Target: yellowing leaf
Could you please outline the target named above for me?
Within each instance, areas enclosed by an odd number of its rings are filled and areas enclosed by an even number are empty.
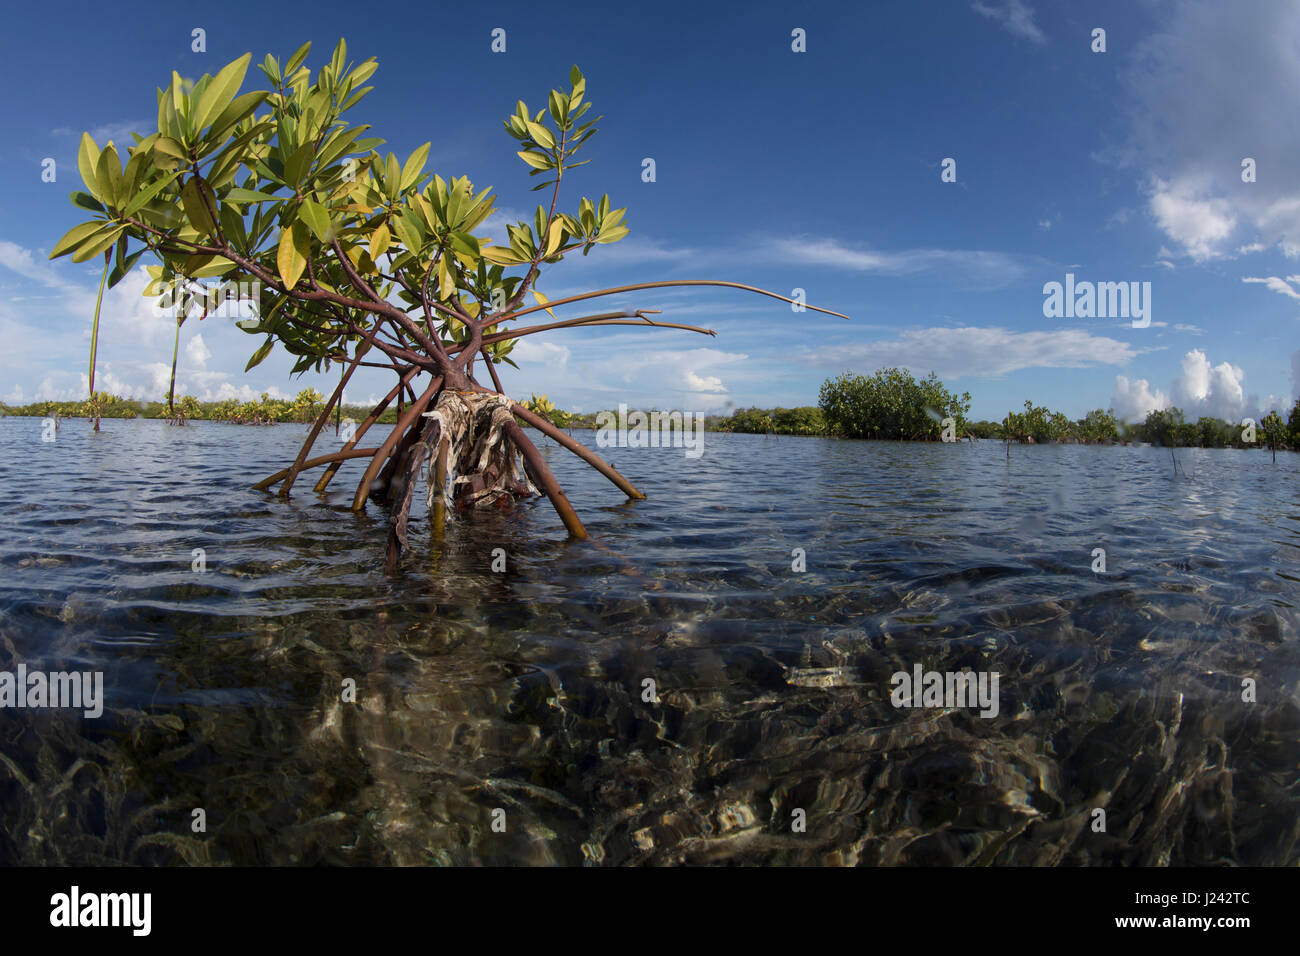
[[[548,232],[544,257],[549,257],[555,253],[560,247],[564,225],[562,221],[557,218],[551,225]]]
[[[308,247],[308,228],[304,223],[296,221],[287,229],[282,230],[277,252],[277,264],[280,275],[287,289],[292,289],[297,283],[306,267]]]
[[[535,289],[531,289],[531,293],[538,304],[545,306],[549,303],[549,299],[544,295]],[[555,319],[556,316],[552,309],[548,307],[544,310]]]
[[[370,239],[370,254],[372,258],[377,260],[389,247],[391,240],[391,234],[386,224],[382,223],[372,232]]]
[[[454,270],[448,261],[448,257],[444,255],[439,261],[438,267],[439,277],[439,298],[448,302],[456,292],[456,286]]]

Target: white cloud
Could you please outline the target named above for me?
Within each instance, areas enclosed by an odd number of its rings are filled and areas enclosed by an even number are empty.
[[[1156,179],[1150,201],[1150,210],[1160,228],[1194,260],[1200,262],[1221,256],[1223,243],[1236,227],[1237,223],[1226,198],[1205,198],[1205,189],[1187,181],[1172,184]]]
[[[522,338],[517,341],[510,357],[522,366],[533,367],[539,366],[561,372],[567,365],[571,354],[569,348],[551,342],[537,341],[532,338]]]
[[[1169,403],[1167,397],[1158,390],[1152,390],[1149,382],[1145,379],[1129,380],[1126,376],[1117,375],[1114,390],[1110,405],[1119,420],[1123,422],[1142,421],[1150,411],[1165,409]]]
[[[1239,421],[1244,417],[1258,417],[1261,410],[1256,396],[1245,393],[1245,371],[1227,361],[1213,366],[1203,350],[1195,349],[1185,354],[1178,377],[1173,382],[1169,394],[1152,387],[1147,379],[1130,380],[1123,376],[1117,376],[1112,406],[1122,421],[1140,421],[1150,411],[1176,406],[1182,410],[1186,420],[1193,421],[1205,415],[1227,421]],[[1300,351],[1292,357],[1293,387],[1300,383]]]
[[[1027,271],[1027,259],[1000,252],[981,250],[916,249],[896,251],[880,251],[856,248],[832,239],[789,238],[768,241],[758,252],[784,264],[794,262],[817,266],[825,266],[893,276],[938,273],[995,285],[1007,284],[1021,278]]]
[[[1178,405],[1189,419],[1207,415],[1225,420],[1237,420],[1248,411],[1243,386],[1245,375],[1243,370],[1226,362],[1213,367],[1203,351],[1196,349],[1184,355],[1181,374],[1173,385],[1174,404]]]
[[[1300,281],[1300,276],[1289,276],[1284,279],[1276,276],[1260,277],[1248,277],[1242,279],[1243,283],[1254,284],[1264,284],[1270,290],[1300,301],[1300,293],[1295,290],[1290,283]]]
[[[1139,167],[1152,185],[1148,212],[1180,253],[1198,262],[1280,246],[1288,255],[1300,256],[1300,170],[1293,158],[1300,153],[1300,125],[1279,120],[1300,111],[1300,6],[1291,0],[1254,0],[1247,16],[1235,5],[1213,0],[1194,0],[1162,8],[1169,12],[1167,24],[1140,44],[1125,77],[1134,105],[1130,138],[1122,162]],[[1242,182],[1242,161],[1256,160],[1257,181]]]
[[[716,376],[702,376],[689,369],[684,371],[682,378],[683,382],[683,388],[687,391],[695,393],[723,393],[727,391],[721,379]]]
[[[1004,0],[1000,3],[990,4],[979,2],[972,3],[972,9],[983,16],[999,23],[1007,32],[1039,44],[1046,43],[1046,37],[1034,22],[1032,9],[1022,0]]]
[[[62,277],[46,258],[36,259],[31,251],[10,241],[0,241],[0,265],[27,278],[32,279],[53,288],[69,291],[73,288]]]
[[[830,367],[876,368],[899,366],[921,373],[935,372],[944,379],[959,379],[963,377],[997,377],[1025,368],[1080,368],[1103,365],[1125,365],[1139,354],[1137,349],[1123,341],[1077,329],[1031,332],[1018,332],[998,327],[975,327],[953,328],[933,327],[902,332],[892,340],[822,347],[801,356],[808,363]]]
[[[214,355],[204,342],[201,334],[197,333],[187,342],[185,349],[185,357],[188,362],[203,368],[208,360]]]

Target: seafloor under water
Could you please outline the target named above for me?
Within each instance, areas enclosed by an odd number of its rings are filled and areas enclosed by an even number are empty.
[[[453,523],[433,548],[421,513],[401,576],[383,576],[383,514],[347,509],[360,464],[348,464],[323,501],[304,479],[288,503],[248,487],[292,457],[302,429],[106,420],[101,435],[72,420],[44,444],[38,419],[0,419],[0,669],[103,670],[107,705],[97,721],[66,711],[0,710],[0,862],[8,864],[580,864],[1295,864],[1300,861],[1300,662],[1296,603],[1300,588],[1300,454],[1178,450],[1129,447],[1021,447],[877,443],[709,434],[700,460],[673,449],[610,449],[606,455],[650,496],[634,504],[553,443],[544,450],[594,539],[569,544],[546,502]],[[915,667],[999,673],[999,712],[892,706],[890,676]],[[1093,573],[1093,549],[1106,549],[1107,573]],[[505,549],[506,571],[492,572],[493,548]],[[192,571],[194,548],[203,548],[207,571]]]

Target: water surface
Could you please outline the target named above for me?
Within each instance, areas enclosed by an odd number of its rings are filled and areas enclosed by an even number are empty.
[[[410,551],[398,576],[383,575],[384,513],[373,504],[359,517],[348,509],[362,463],[348,462],[324,497],[305,476],[288,502],[249,487],[291,460],[306,429],[106,420],[100,435],[71,420],[44,444],[39,419],[0,418],[0,669],[103,670],[108,703],[103,718],[0,709],[0,860],[6,863],[259,864],[1291,864],[1300,863],[1300,705],[1296,599],[1300,577],[1300,455],[1181,449],[1135,447],[1013,446],[856,442],[707,433],[701,459],[674,449],[610,449],[603,453],[650,497],[634,504],[563,448],[540,444],[593,538],[570,543],[546,501],[451,522],[437,544],[417,506]],[[967,668],[1000,674],[999,713],[893,707],[890,676],[918,665],[941,672]],[[194,808],[205,810],[207,832],[193,832]],[[1095,548],[1105,549],[1106,573],[1093,573]],[[356,682],[356,704],[341,700],[346,681]],[[506,571],[493,572],[494,549],[504,549]],[[207,571],[191,569],[201,547]]]

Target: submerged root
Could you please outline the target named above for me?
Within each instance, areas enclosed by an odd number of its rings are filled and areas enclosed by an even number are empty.
[[[505,433],[513,421],[511,400],[502,395],[444,390],[432,410],[423,416],[437,423],[440,435],[438,449],[430,449],[428,505],[433,505],[437,483],[434,468],[441,452],[446,451],[447,480],[443,489],[446,505],[464,508],[496,505],[539,494],[520,459],[520,451]]]
[[[530,477],[519,446],[507,433],[515,426],[510,401],[506,396],[447,389],[440,393],[432,410],[421,414],[424,421],[416,441],[414,426],[404,444],[408,448],[394,460],[387,568],[391,573],[407,544],[409,515],[416,484],[427,460],[427,503],[439,522],[446,508],[507,507],[520,499],[540,494]]]

